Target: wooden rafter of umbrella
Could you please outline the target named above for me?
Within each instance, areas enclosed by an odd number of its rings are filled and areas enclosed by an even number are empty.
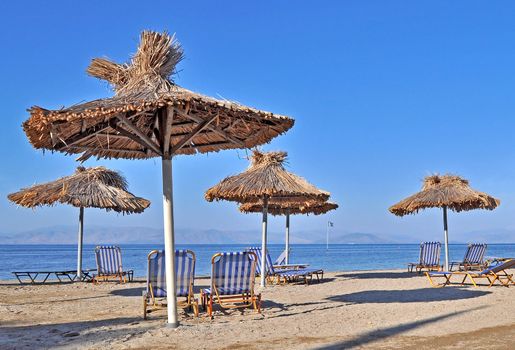
[[[456,212],[467,211],[475,209],[481,209],[492,210],[500,205],[500,200],[493,197],[485,193],[477,191],[471,188],[467,180],[455,175],[432,175],[424,179],[423,186],[421,191],[409,197],[390,207],[389,211],[398,216],[403,216],[409,214],[414,214],[423,209],[430,208],[443,208],[445,252],[445,270],[449,271],[448,225],[447,224],[447,210],[449,209]]]
[[[234,201],[241,204],[250,203],[260,206],[262,213],[262,248],[261,271],[266,271],[265,267],[267,247],[267,237],[268,207],[270,202],[284,204],[294,202],[300,207],[313,202],[323,202],[328,200],[330,193],[319,189],[302,178],[286,170],[284,166],[287,156],[287,152],[262,152],[255,149],[251,156],[251,163],[247,170],[239,174],[225,178],[219,183],[206,191],[205,196],[207,201],[221,200]],[[265,278],[261,278],[261,286],[265,287]]]
[[[117,172],[103,167],[96,167],[86,168],[79,165],[74,174],[47,183],[37,184],[8,195],[8,199],[18,205],[29,208],[34,208],[42,206],[52,206],[59,203],[71,205],[79,208],[79,221],[77,267],[77,278],[80,282],[82,276],[83,227],[84,221],[84,208],[99,208],[124,214],[141,213],[150,205],[150,201],[141,197],[137,197],[128,191],[128,185],[126,179]]]
[[[57,110],[49,110],[35,106],[29,110],[31,117],[22,125],[30,142],[35,148],[74,154],[81,154],[78,160],[83,161],[90,157],[107,158],[143,159],[158,157],[162,159],[164,230],[166,256],[172,256],[175,249],[173,215],[172,157],[176,155],[214,152],[226,149],[249,148],[266,143],[290,129],[294,123],[293,119],[245,106],[231,101],[216,99],[193,92],[177,85],[173,79],[177,65],[183,57],[182,47],[172,35],[144,30],[137,51],[128,63],[116,63],[104,58],[94,58],[86,72],[92,76],[109,82],[115,91],[113,97],[96,100]],[[176,297],[174,259],[165,259],[168,313],[168,322],[171,327],[178,327]]]
[[[307,215],[313,214],[314,215],[321,215],[338,208],[338,204],[327,201],[311,201],[299,203],[295,201],[290,201],[274,202],[272,198],[271,200],[269,200],[267,209],[268,213],[274,216],[285,216],[286,220],[285,229],[285,251],[286,253],[285,258],[286,264],[289,264],[290,240],[290,215],[298,215],[302,214]],[[244,203],[239,206],[239,210],[244,213],[259,213],[263,211],[263,202],[261,201],[257,203]]]

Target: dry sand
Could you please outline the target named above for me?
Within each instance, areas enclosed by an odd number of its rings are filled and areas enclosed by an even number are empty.
[[[425,277],[398,271],[335,272],[328,275],[324,282],[308,286],[302,285],[270,286],[263,291],[263,313],[259,315],[250,309],[243,310],[217,311],[213,320],[208,319],[203,312],[199,318],[181,311],[181,328],[171,329],[165,326],[165,310],[152,313],[147,321],[142,320],[141,292],[145,285],[141,282],[124,284],[110,283],[95,285],[88,283],[57,285],[21,286],[10,282],[0,283],[0,349],[47,348],[90,348],[94,349],[115,348],[229,349],[310,348],[332,349],[351,348],[375,348],[379,349],[402,348],[424,349],[437,348],[458,349],[462,348],[515,349],[515,288],[458,286],[432,289]],[[199,287],[208,283],[208,279],[199,279],[196,283]]]

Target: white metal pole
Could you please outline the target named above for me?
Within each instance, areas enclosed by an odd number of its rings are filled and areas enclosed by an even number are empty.
[[[289,253],[290,249],[289,245],[290,227],[290,215],[289,210],[287,210],[286,217],[286,228],[285,247],[286,251],[285,260],[286,264],[289,264]]]
[[[80,281],[82,280],[82,263],[83,241],[83,228],[84,212],[84,208],[80,206],[79,217],[79,224],[78,237],[77,270],[77,280]]]
[[[445,271],[449,271],[449,254],[448,237],[448,233],[447,214],[447,206],[443,206],[444,229],[445,249]]]
[[[179,325],[177,314],[176,295],[176,284],[175,261],[174,229],[173,214],[173,194],[172,171],[172,159],[163,157],[162,162],[163,197],[164,236],[165,246],[165,260],[167,300],[168,326],[174,328]]]
[[[268,202],[268,197],[265,195],[263,198],[263,202],[262,225],[262,242],[261,273],[261,282],[260,280],[261,287],[265,287],[265,282],[267,274],[266,265],[267,243],[267,224]]]
[[[327,222],[326,235],[326,250],[330,249],[329,248],[329,222]]]

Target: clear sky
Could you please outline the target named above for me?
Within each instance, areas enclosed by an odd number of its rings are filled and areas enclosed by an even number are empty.
[[[181,86],[212,96],[219,96],[259,108],[296,118],[295,127],[263,149],[289,152],[289,169],[329,192],[342,207],[328,216],[294,218],[297,229],[324,229],[328,219],[340,230],[385,235],[407,234],[441,239],[441,213],[434,209],[413,217],[397,218],[387,212],[388,206],[419,190],[423,177],[433,173],[456,173],[469,179],[473,187],[499,197],[503,204],[493,212],[477,211],[450,215],[451,230],[462,232],[473,230],[515,229],[515,117],[515,3],[507,1],[275,1],[188,1],[31,1],[8,1],[0,3],[0,94],[2,125],[0,132],[0,233],[11,233],[45,226],[75,224],[78,210],[64,206],[33,210],[18,208],[8,202],[5,195],[20,188],[71,173],[76,165],[74,157],[33,150],[19,125],[29,117],[26,109],[33,105],[54,108],[111,95],[108,85],[84,74],[90,59],[102,56],[124,62],[136,48],[141,29],[175,32],[186,53],[176,80]],[[203,192],[226,176],[246,169],[245,151],[226,151],[215,154],[177,157],[174,162],[176,227],[259,230],[259,215],[240,215],[233,203],[205,203]],[[153,206],[141,215],[124,216],[88,209],[86,218],[98,225],[136,225],[162,228],[161,173],[160,161],[90,160],[85,166],[103,165],[121,171],[128,179],[132,193],[151,199]],[[283,218],[271,219],[272,231],[283,226]]]

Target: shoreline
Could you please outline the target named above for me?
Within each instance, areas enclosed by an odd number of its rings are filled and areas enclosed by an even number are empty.
[[[163,310],[151,313],[147,322],[142,319],[141,296],[145,284],[140,281],[125,284],[107,283],[96,285],[85,283],[38,285],[21,285],[0,280],[0,344],[7,349],[28,347],[39,348],[51,347],[96,349],[108,346],[117,349],[125,348],[166,347],[181,349],[199,348],[204,349],[283,348],[287,347],[333,349],[345,347],[384,348],[429,348],[436,343],[442,348],[472,346],[476,348],[506,348],[515,341],[515,288],[456,286],[433,289],[425,277],[400,270],[369,270],[327,273],[323,282],[309,285],[295,284],[266,287],[263,291],[263,314],[258,314],[250,310],[216,310],[212,321],[203,313],[197,318],[180,310],[181,327],[175,330],[165,327],[166,314]],[[209,283],[209,278],[197,278],[195,292]]]

